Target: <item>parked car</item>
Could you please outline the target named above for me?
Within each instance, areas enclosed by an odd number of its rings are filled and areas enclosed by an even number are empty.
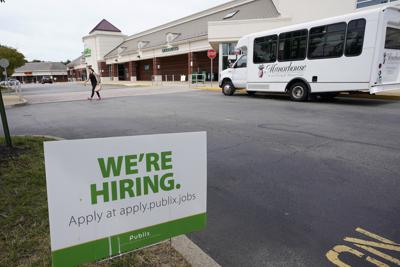
[[[41,81],[42,84],[48,83],[52,84],[53,82],[52,78],[47,76],[44,76]]]
[[[20,81],[16,79],[9,79],[8,82],[10,86],[16,86],[20,85]]]
[[[0,86],[18,86],[20,85],[20,81],[15,79],[9,79],[6,81],[2,81],[0,82]]]

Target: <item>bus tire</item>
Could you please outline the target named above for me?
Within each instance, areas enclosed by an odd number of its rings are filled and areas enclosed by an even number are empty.
[[[222,93],[226,96],[232,96],[234,94],[235,90],[234,86],[231,81],[227,80],[228,81],[224,81],[222,85]]]
[[[307,85],[303,82],[294,82],[290,87],[288,93],[289,91],[289,95],[292,101],[296,101],[300,102],[305,101],[308,99],[309,91]]]

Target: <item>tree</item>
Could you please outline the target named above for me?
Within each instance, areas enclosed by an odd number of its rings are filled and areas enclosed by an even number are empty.
[[[39,63],[43,61],[35,59],[30,62],[34,63]]]
[[[9,60],[10,64],[7,68],[7,74],[9,77],[14,73],[15,69],[20,67],[24,65],[26,62],[25,57],[24,55],[13,48],[1,45],[0,46],[0,59],[4,58]],[[4,80],[3,69],[1,69],[0,74],[0,78]]]
[[[69,65],[67,64],[71,63],[71,60],[68,59],[68,60],[60,62],[63,63],[65,65]]]

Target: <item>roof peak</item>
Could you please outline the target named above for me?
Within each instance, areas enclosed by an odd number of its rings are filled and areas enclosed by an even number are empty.
[[[100,31],[117,32],[121,32],[121,30],[120,30],[108,21],[106,19],[102,19],[89,33],[90,34],[96,31]]]

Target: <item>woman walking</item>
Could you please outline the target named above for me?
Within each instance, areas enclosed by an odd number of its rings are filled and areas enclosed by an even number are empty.
[[[87,99],[90,100],[92,100],[95,93],[97,94],[98,98],[98,100],[101,100],[101,97],[98,89],[97,91],[96,88],[99,84],[100,86],[100,79],[96,73],[94,72],[93,68],[89,67],[89,76],[87,80],[86,80],[84,84],[86,87],[87,82],[90,80],[92,86],[92,90],[91,97]]]

